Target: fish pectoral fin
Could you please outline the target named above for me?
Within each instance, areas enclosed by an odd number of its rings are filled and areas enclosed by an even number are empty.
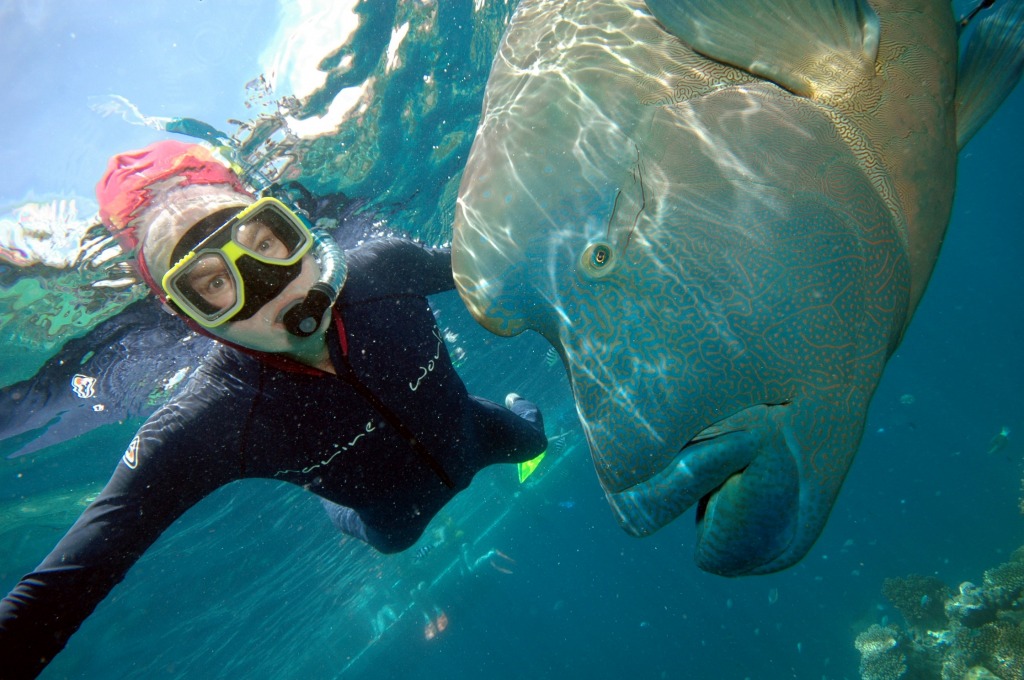
[[[879,18],[866,0],[836,0],[832,2],[817,0],[768,0],[752,3],[746,0],[646,0],[649,10],[667,29],[697,52],[711,59],[731,65],[771,81],[796,94],[813,99],[827,99],[849,89],[850,83],[873,77],[879,41]]]
[[[1024,68],[1024,2],[1007,2],[998,4],[996,10],[990,10],[982,15],[975,29],[970,35],[966,49],[960,63],[955,100],[958,149],[962,149],[973,136],[995,112],[1019,82]]]

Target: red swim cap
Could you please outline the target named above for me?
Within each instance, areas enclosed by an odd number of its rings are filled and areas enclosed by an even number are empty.
[[[136,249],[139,240],[132,222],[154,198],[154,192],[149,188],[155,183],[175,177],[180,177],[178,186],[197,184],[228,184],[238,192],[249,193],[233,170],[215,156],[206,146],[165,139],[140,150],[119,154],[111,158],[106,172],[96,187],[100,219],[119,240],[123,248],[129,251]]]

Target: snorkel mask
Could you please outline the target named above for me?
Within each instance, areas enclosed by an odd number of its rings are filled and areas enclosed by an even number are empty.
[[[96,186],[100,218],[127,253],[136,253],[135,269],[158,297],[172,296],[169,300],[181,313],[201,326],[211,328],[254,312],[273,297],[272,292],[283,280],[292,281],[301,269],[302,254],[311,250],[320,267],[321,277],[301,302],[293,305],[283,320],[288,332],[300,337],[312,336],[344,284],[347,271],[342,250],[326,231],[313,227],[280,202],[262,199],[244,209],[240,206],[203,223],[201,230],[192,229],[183,239],[190,239],[183,252],[175,251],[170,261],[177,266],[192,252],[206,248],[211,253],[219,252],[230,282],[238,284],[230,304],[206,300],[197,289],[182,280],[182,288],[175,294],[173,286],[159,285],[150,274],[141,246],[145,231],[140,232],[139,217],[170,188],[223,184],[225,189],[248,196],[251,190],[242,183],[239,169],[206,145],[165,139],[139,150],[116,155],[110,159],[105,173]],[[233,220],[252,223],[257,212],[263,215],[282,229],[277,237],[291,254],[284,258],[246,251],[245,239],[236,233],[237,241],[232,241],[233,224],[215,237],[213,233]]]
[[[321,271],[321,277],[302,300],[294,303],[286,312],[282,321],[290,334],[306,338],[319,328],[324,315],[336,299],[346,275],[343,253],[330,235],[318,229],[311,229],[306,220],[275,198],[265,197],[244,208],[227,208],[213,213],[190,228],[178,243],[171,255],[172,266],[160,281],[169,304],[205,328],[215,328],[225,323],[249,318],[281,293],[301,273],[303,257],[312,249]]]

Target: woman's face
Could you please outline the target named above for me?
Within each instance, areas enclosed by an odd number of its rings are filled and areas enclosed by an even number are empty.
[[[303,257],[301,271],[278,296],[268,302],[249,318],[237,321],[230,321],[209,330],[217,336],[236,344],[264,352],[293,354],[307,352],[309,348],[324,344],[323,332],[314,333],[311,337],[297,337],[288,332],[283,323],[284,315],[292,305],[300,303],[319,278],[320,271],[312,255],[308,253]],[[328,314],[320,330],[324,329],[330,318]]]
[[[253,198],[245,194],[240,194],[222,185],[191,185],[170,190],[166,196],[155,202],[139,219],[146,227],[143,239],[142,253],[148,268],[155,281],[159,282],[170,268],[171,253],[182,236],[194,225],[206,217],[225,208],[236,207],[240,209],[254,202]],[[323,332],[318,332],[307,338],[296,337],[287,331],[283,323],[284,314],[293,305],[302,301],[311,287],[319,278],[320,272],[311,252],[303,257],[300,273],[274,298],[269,301],[249,318],[228,322],[208,330],[213,334],[230,342],[259,351],[290,354],[307,352],[324,343]]]

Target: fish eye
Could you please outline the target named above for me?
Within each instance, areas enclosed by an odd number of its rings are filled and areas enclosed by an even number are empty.
[[[612,248],[606,243],[598,242],[590,245],[584,250],[581,260],[582,271],[591,277],[601,277],[609,273],[613,268],[614,259]]]

